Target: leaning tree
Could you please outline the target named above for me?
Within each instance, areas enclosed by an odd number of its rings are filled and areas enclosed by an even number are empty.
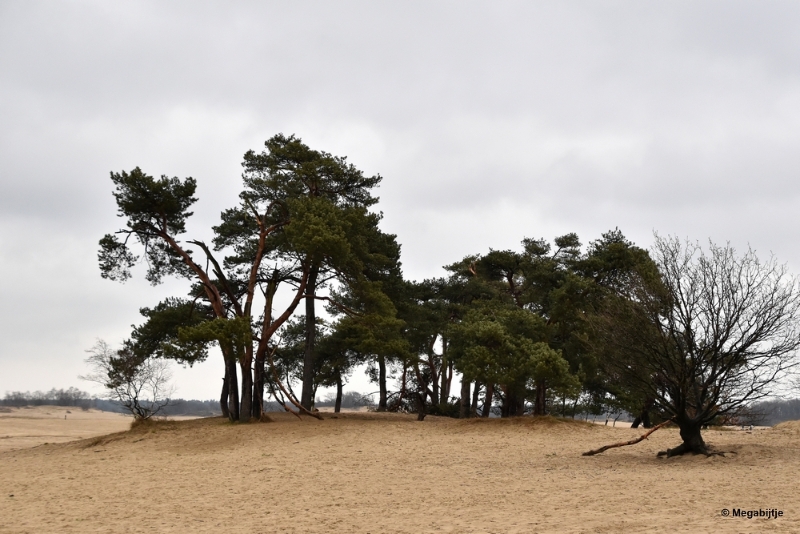
[[[198,240],[180,241],[192,212],[190,208],[195,202],[196,181],[190,177],[183,180],[162,176],[158,179],[148,175],[137,167],[130,172],[111,173],[119,216],[126,221],[125,227],[101,239],[98,257],[102,277],[125,282],[131,275],[131,269],[138,259],[130,246],[138,242],[147,265],[146,278],[155,286],[166,276],[183,277],[197,284],[198,296],[202,295],[214,318],[214,325],[202,325],[202,339],[190,339],[189,343],[209,342],[212,335],[222,350],[225,363],[225,377],[223,389],[229,396],[228,407],[222,402],[223,413],[228,412],[231,419],[247,421],[253,416],[260,417],[261,402],[253,403],[253,383],[251,370],[254,354],[251,336],[231,335],[243,325],[249,328],[254,321],[252,305],[258,287],[266,294],[266,306],[272,306],[271,295],[264,287],[274,288],[276,284],[269,273],[281,273],[276,266],[265,266],[270,257],[270,241],[290,223],[302,228],[308,226],[309,217],[304,213],[293,213],[285,209],[285,204],[273,199],[261,199],[246,189],[241,195],[242,208],[223,212],[223,224],[214,229],[218,237],[237,223],[241,233],[248,236],[229,243],[215,244],[216,250],[232,249],[233,256],[246,256],[247,263],[220,262],[207,244]],[[265,346],[272,335],[293,312],[303,296],[309,269],[301,265],[294,268],[296,288],[294,298],[280,316],[273,319],[271,307],[262,314],[268,322],[258,333],[259,344]],[[242,396],[238,395],[236,363],[240,366],[242,377]],[[205,255],[206,261],[196,260],[192,247]]]
[[[176,330],[154,340],[167,343],[174,347],[181,343],[180,356],[212,343],[218,344],[224,357],[225,371],[221,407],[233,420],[260,419],[266,375],[265,366],[275,346],[273,337],[304,299],[306,303],[306,323],[302,398],[297,407],[310,414],[314,369],[314,345],[315,300],[324,300],[335,306],[331,297],[318,295],[318,289],[333,280],[344,286],[369,286],[368,270],[399,270],[399,247],[392,236],[377,229],[382,215],[367,210],[378,201],[369,191],[380,182],[380,176],[367,177],[344,158],[312,150],[296,137],[279,134],[266,141],[264,153],[247,152],[244,159],[243,188],[238,206],[222,212],[220,224],[213,227],[214,236],[211,246],[200,240],[185,240],[186,224],[190,216],[197,184],[193,178],[153,178],[137,167],[130,172],[111,173],[118,213],[125,221],[125,227],[102,238],[98,257],[103,278],[125,281],[138,259],[133,247],[137,245],[147,264],[147,280],[156,285],[166,276],[179,276],[193,282],[192,300],[202,300],[210,319],[196,324],[177,325]],[[281,313],[275,309],[278,287],[291,287],[295,295]],[[381,293],[382,280],[375,280],[370,293]],[[241,376],[241,398],[238,394],[237,362]]]
[[[609,298],[593,322],[600,340],[608,345],[606,366],[629,388],[652,400],[662,416],[675,422],[680,430],[681,444],[658,455],[674,456],[688,452],[709,454],[700,429],[718,417],[734,415],[747,405],[770,394],[790,369],[798,363],[796,355],[800,342],[800,290],[796,279],[772,257],[766,261],[759,260],[752,249],[740,255],[730,246],[717,246],[711,242],[706,250],[694,243],[657,236],[652,253],[660,273],[659,277],[648,279],[642,277],[621,294]]]

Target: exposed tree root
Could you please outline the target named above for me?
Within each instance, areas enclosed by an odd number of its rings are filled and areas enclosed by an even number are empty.
[[[598,449],[588,451],[581,454],[584,456],[592,456],[603,452],[609,449],[614,448],[631,445],[641,442],[654,432],[660,428],[671,422],[671,420],[668,420],[654,427],[638,438],[625,442],[621,442],[604,446]]]
[[[698,447],[696,448],[688,446],[686,443],[683,443],[678,446],[664,451],[659,451],[657,454],[658,457],[666,456],[667,458],[682,455],[691,452],[701,454],[705,452],[705,447]]]
[[[725,457],[726,451],[711,451],[705,444],[696,446],[690,446],[683,442],[682,444],[674,448],[656,453],[658,457],[668,457],[678,456],[689,453],[698,454],[702,454],[707,457],[714,456],[721,456]]]

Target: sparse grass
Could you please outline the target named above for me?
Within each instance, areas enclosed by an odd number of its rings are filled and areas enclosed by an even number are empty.
[[[800,433],[800,420],[796,421],[786,421],[779,424],[773,427],[776,430],[787,431],[793,433]]]
[[[175,430],[178,425],[178,421],[172,421],[162,418],[155,418],[141,419],[137,418],[132,421],[130,431],[136,433],[146,432],[151,433],[166,430]]]
[[[457,420],[460,424],[469,425],[497,425],[501,426],[510,425],[516,425],[534,427],[542,427],[546,428],[555,427],[564,427],[581,428],[585,429],[594,428],[599,426],[592,423],[577,419],[548,416],[535,417],[527,416],[503,418],[472,418],[464,420]]]
[[[108,436],[99,436],[101,437],[92,438],[85,440],[83,444],[84,448],[91,448],[100,445],[104,444]]]

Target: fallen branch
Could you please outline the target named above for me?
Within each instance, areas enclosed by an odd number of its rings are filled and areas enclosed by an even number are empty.
[[[273,359],[273,354],[274,350],[268,353],[268,362],[270,366],[274,380],[282,392],[299,411],[316,418],[320,420],[324,420],[322,416],[315,412],[312,412],[303,407],[294,397],[287,392],[277,375]],[[284,409],[290,412],[294,413],[293,411],[284,404]]]
[[[671,422],[672,419],[665,421],[649,430],[638,438],[625,442],[621,442],[604,446],[598,449],[585,452],[581,455],[586,456],[592,456],[603,452],[609,449],[614,448],[631,445],[641,442],[657,430]]]
[[[283,399],[278,397],[279,392],[275,392],[273,387],[270,388],[276,401],[283,407],[285,411],[295,415],[298,419],[302,420],[299,414],[288,407]]]

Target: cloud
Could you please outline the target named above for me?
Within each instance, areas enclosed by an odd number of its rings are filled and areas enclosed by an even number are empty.
[[[152,305],[169,291],[182,292],[181,283],[152,289],[141,279],[122,287],[100,279],[95,264],[96,240],[119,226],[107,173],[140,166],[150,174],[197,178],[199,200],[188,234],[206,239],[221,210],[234,204],[239,190],[242,154],[277,132],[296,133],[313,147],[344,156],[365,172],[385,177],[379,192],[386,230],[398,234],[406,273],[413,278],[441,275],[441,265],[493,248],[515,248],[523,237],[551,237],[576,230],[585,243],[617,225],[638,244],[648,246],[654,230],[768,250],[800,270],[800,255],[792,245],[798,220],[800,114],[799,7],[795,2],[674,2],[666,4],[564,2],[487,4],[479,2],[310,2],[283,4],[248,2],[82,2],[62,3],[24,2],[0,4],[0,273],[13,283],[6,293],[11,303],[0,314],[5,333],[0,343],[0,390],[71,386],[94,336],[121,341],[141,306]],[[215,397],[217,387],[214,369],[181,390],[188,396]]]

